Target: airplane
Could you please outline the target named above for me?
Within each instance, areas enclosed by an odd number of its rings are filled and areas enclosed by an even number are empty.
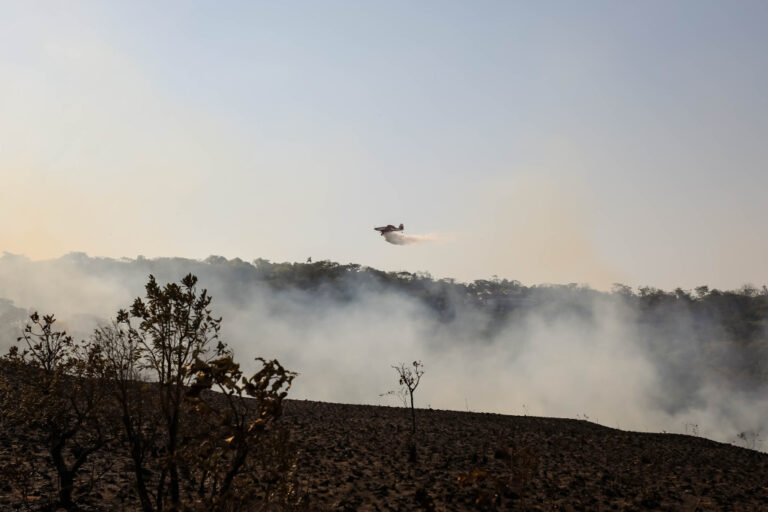
[[[398,226],[400,227],[395,227],[395,226],[390,224],[390,225],[379,227],[375,227],[374,230],[379,231],[382,236],[386,233],[397,231],[401,231],[404,229],[404,225],[402,223]]]

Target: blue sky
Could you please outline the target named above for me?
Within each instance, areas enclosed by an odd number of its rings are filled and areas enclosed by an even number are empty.
[[[264,257],[275,260],[331,259],[397,270],[424,270],[465,280],[496,275],[526,282],[584,282],[603,289],[615,281],[664,287],[707,285],[726,287],[768,283],[766,136],[768,132],[767,4],[763,2],[651,2],[83,2],[0,2],[0,249],[45,259],[76,250],[104,256]],[[402,221],[410,233],[436,235],[437,241],[401,247],[388,245],[370,228]]]

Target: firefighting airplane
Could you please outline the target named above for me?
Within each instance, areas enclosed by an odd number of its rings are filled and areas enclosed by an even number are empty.
[[[379,227],[375,227],[374,230],[379,231],[382,236],[386,233],[398,231],[402,231],[404,229],[404,225],[400,223],[399,227],[395,227],[395,226],[390,224],[390,225]]]

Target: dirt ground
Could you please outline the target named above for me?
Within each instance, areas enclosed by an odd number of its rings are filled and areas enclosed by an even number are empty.
[[[290,430],[298,455],[296,475],[300,492],[308,496],[310,510],[358,511],[455,510],[598,511],[621,510],[722,510],[745,511],[768,510],[768,455],[692,436],[626,432],[579,420],[513,416],[436,410],[417,410],[417,433],[411,434],[410,411],[405,408],[353,405],[287,400],[282,421]],[[96,465],[104,470],[99,494],[90,502],[90,510],[135,510],[130,490],[123,489],[128,462],[103,457]],[[36,489],[13,489],[9,475],[0,475],[0,510],[25,510],[18,497],[25,494],[30,511],[55,491],[49,481]],[[14,443],[11,434],[0,432],[0,460]]]
[[[284,418],[290,425],[300,452],[300,477],[314,504],[334,510],[580,510],[589,511],[612,510],[768,510],[768,455],[692,436],[626,432],[579,420],[512,416],[450,411],[418,410],[414,453],[409,449],[410,421],[407,409],[375,406],[342,405],[304,401],[288,401]]]

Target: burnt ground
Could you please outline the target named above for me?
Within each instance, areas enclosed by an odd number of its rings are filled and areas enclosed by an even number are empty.
[[[409,449],[410,421],[407,409],[376,406],[344,405],[305,401],[287,401],[284,418],[293,431],[299,454],[299,478],[316,507],[337,510],[459,510],[476,509],[497,510],[768,510],[768,455],[692,436],[627,432],[580,420],[511,416],[451,411],[417,410],[418,429],[414,438],[415,452]]]
[[[581,420],[512,416],[452,411],[417,410],[417,433],[412,437],[409,410],[402,408],[286,400],[282,423],[290,429],[297,454],[296,477],[299,492],[308,495],[310,510],[372,511],[383,510],[534,510],[595,511],[620,510],[723,510],[746,511],[768,510],[768,454],[691,436],[626,432]],[[96,465],[105,468],[101,490],[88,510],[135,510],[129,490],[123,489],[128,463],[102,455]],[[38,489],[12,489],[8,475],[0,475],[0,510],[33,509],[54,491],[49,480]],[[0,460],[14,440],[10,432],[0,432]],[[17,499],[22,493],[28,497],[25,505]]]

